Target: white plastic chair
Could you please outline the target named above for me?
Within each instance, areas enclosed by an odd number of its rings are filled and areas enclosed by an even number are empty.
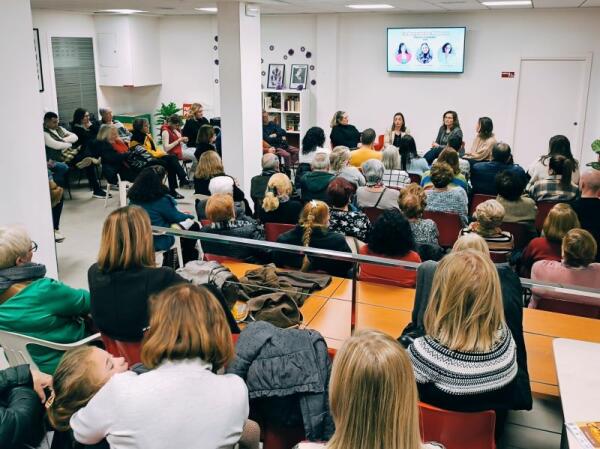
[[[181,244],[181,238],[177,236],[173,236],[175,237],[175,241],[174,243],[169,250],[174,249],[176,249],[178,259],[179,267],[179,268],[183,268],[184,266],[182,251]],[[157,264],[160,265],[162,264],[162,260],[157,260]],[[165,235],[162,233],[153,233],[153,235]],[[163,251],[158,251],[157,254],[163,254],[163,258],[164,256]]]
[[[118,183],[117,186],[119,194],[119,202],[121,208],[127,205],[127,189],[133,184],[128,181],[122,181],[120,176],[121,175],[117,174]],[[107,183],[105,200],[104,207],[106,208],[108,204],[110,193],[111,184]]]
[[[32,344],[60,351],[64,351],[88,344],[93,341],[100,340],[102,334],[98,333],[73,343],[64,344],[52,342],[16,333],[5,331],[0,331],[0,345],[3,349],[7,360],[10,366],[15,366],[23,364],[28,364],[35,369],[39,369],[28,352],[27,346]]]

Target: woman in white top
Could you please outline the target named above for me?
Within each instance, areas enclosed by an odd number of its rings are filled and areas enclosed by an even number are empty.
[[[442,447],[433,443],[423,444],[419,430],[419,417],[417,388],[412,366],[407,354],[400,344],[389,336],[381,332],[373,330],[363,330],[346,340],[334,359],[329,388],[330,407],[336,430],[330,441],[326,444],[300,443],[298,449],[322,448],[333,449],[431,449]]]
[[[311,127],[306,133],[302,141],[302,146],[299,157],[299,164],[310,164],[317,153],[325,153],[329,154],[331,150],[327,148],[324,148],[325,140],[325,135],[323,129],[318,127]]]
[[[392,145],[399,148],[399,143],[401,138],[405,135],[410,134],[410,130],[406,126],[406,125],[403,113],[398,112],[394,115],[391,128],[386,131],[384,135],[384,146]]]
[[[69,423],[76,441],[89,446],[106,439],[112,449],[126,449],[133,448],[156,449],[168,447],[182,449],[205,448],[232,448],[238,443],[249,412],[248,393],[244,380],[234,375],[214,374],[232,358],[233,348],[230,329],[218,300],[206,288],[188,284],[180,284],[169,288],[151,299],[151,314],[149,327],[142,344],[141,361],[150,371],[140,375],[128,371],[112,376],[84,407],[75,412]]]
[[[358,168],[349,165],[350,155],[350,149],[345,146],[337,146],[332,151],[330,155],[330,173],[334,174],[347,180],[357,187],[364,186],[366,182],[364,177]]]
[[[528,169],[528,173],[531,177],[525,191],[529,191],[536,182],[544,179],[550,176],[549,159],[553,156],[560,155],[572,161],[574,167],[571,178],[571,182],[576,185],[578,185],[580,176],[579,169],[579,163],[573,156],[571,151],[570,142],[566,136],[562,135],[556,135],[551,138],[549,142],[549,149],[548,154],[542,156]]]
[[[382,153],[382,162],[384,166],[383,184],[389,187],[397,187],[402,188],[408,186],[411,182],[409,174],[404,170],[400,169],[401,165],[400,156],[398,150],[395,146],[387,146]]]

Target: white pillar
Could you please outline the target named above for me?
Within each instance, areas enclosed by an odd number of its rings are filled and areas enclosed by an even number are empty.
[[[247,12],[247,4],[242,2],[218,2],[218,11],[220,109],[221,113],[223,162],[226,172],[236,178],[249,199],[251,177],[260,173],[261,167],[260,162],[262,155],[261,72],[260,14],[252,7],[255,13]]]
[[[2,139],[0,174],[0,225],[20,223],[26,227],[32,239],[38,243],[39,250],[34,256],[34,261],[46,264],[48,276],[57,278],[57,265],[45,155],[42,125],[43,114],[37,80],[33,38],[33,30],[30,0],[3,0],[0,24],[4,37],[0,42],[0,53],[5,61],[3,65],[0,86],[0,96],[2,103],[0,110],[0,132]],[[44,80],[47,84],[51,80]]]
[[[322,127],[325,131],[327,137],[330,132],[329,124],[333,115],[341,106],[337,104],[338,92],[338,37],[339,17],[335,14],[320,14],[317,16],[316,29],[316,76],[317,82],[315,95],[317,99],[317,107],[316,112],[317,126]]]

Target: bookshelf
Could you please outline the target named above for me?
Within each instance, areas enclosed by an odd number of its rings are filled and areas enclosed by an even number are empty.
[[[269,119],[279,124],[287,133],[287,140],[290,145],[299,148],[302,138],[306,132],[308,119],[308,108],[307,95],[306,91],[288,90],[276,90],[268,89],[262,91],[262,107],[269,115]]]

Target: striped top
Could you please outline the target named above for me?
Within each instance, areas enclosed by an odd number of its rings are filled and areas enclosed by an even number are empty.
[[[499,390],[508,385],[515,379],[518,370],[516,354],[516,345],[508,328],[504,325],[497,332],[496,342],[489,352],[484,353],[474,352],[461,352],[450,350],[442,345],[430,336],[418,337],[409,348],[409,356],[412,362],[417,383],[422,384],[431,383],[441,391],[451,395],[475,395]]]
[[[506,231],[502,231],[499,233],[488,236],[481,236],[486,242],[488,246],[489,251],[504,253],[509,253],[513,250],[514,246],[514,241],[513,237],[511,233]],[[474,222],[467,227],[462,229],[459,236],[463,236],[472,233],[477,233],[475,228],[476,222]]]

